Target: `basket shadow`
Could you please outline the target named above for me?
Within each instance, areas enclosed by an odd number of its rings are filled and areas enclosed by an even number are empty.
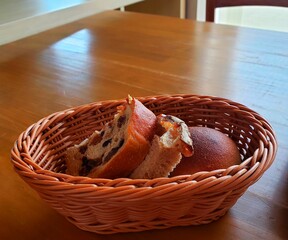
[[[121,233],[109,235],[105,235],[105,239],[112,240],[131,240],[138,239],[136,240],[153,239],[167,239],[171,240],[188,239],[199,239],[203,240],[218,239],[227,239],[228,237],[229,231],[221,231],[221,237],[219,234],[219,229],[222,229],[224,225],[223,224],[226,220],[224,219],[229,217],[227,213],[226,216],[224,216],[218,220],[208,224],[199,225],[195,225],[182,227],[174,227],[158,230],[150,230],[141,232],[131,233]]]
[[[30,218],[29,223],[25,225],[25,229],[18,229],[22,232],[23,240],[38,239],[71,239],[100,240],[104,239],[111,240],[131,240],[138,239],[136,240],[153,239],[167,239],[176,240],[186,238],[199,238],[204,240],[207,239],[227,239],[229,232],[229,227],[224,223],[230,220],[229,213],[218,220],[208,224],[182,227],[175,227],[163,229],[150,230],[138,232],[133,232],[109,234],[103,235],[82,230],[71,223],[63,216],[56,211],[52,209],[43,201],[42,207],[46,209],[42,211],[41,216],[37,215]],[[219,235],[219,231],[221,231],[221,235]]]
[[[167,239],[176,240],[184,238],[199,238],[204,240],[207,239],[227,239],[226,235],[227,231],[221,232],[221,238],[219,234],[219,229],[223,228],[223,220],[225,223],[225,216],[214,222],[205,225],[181,227],[174,227],[161,230],[150,230],[139,232],[118,233],[103,235],[91,232],[84,231],[78,228],[68,221],[54,210],[47,208],[46,214],[42,215],[40,219],[35,218],[35,223],[27,225],[23,231],[23,240],[38,239],[46,240],[51,239],[74,239],[97,240],[107,239],[108,240],[131,240],[138,239],[136,240],[157,239]],[[216,236],[219,235],[219,238]]]
[[[287,171],[284,171],[281,177],[282,180],[283,178],[283,182],[280,183],[282,184],[278,184],[278,187],[275,192],[274,201],[275,205],[271,214],[273,216],[273,226],[281,239],[288,239],[288,230],[287,226],[288,218],[288,160],[286,166],[284,166],[284,169],[287,169]]]

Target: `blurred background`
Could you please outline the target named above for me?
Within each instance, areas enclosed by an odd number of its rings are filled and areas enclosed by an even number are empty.
[[[107,10],[114,10],[161,15],[186,19],[191,19],[199,21],[206,21],[206,2],[215,0],[117,0],[60,0],[0,0],[0,45],[14,41],[73,21]],[[278,31],[288,32],[288,8],[283,7],[255,6],[242,6],[238,7],[228,7],[215,9],[215,23],[257,28]]]

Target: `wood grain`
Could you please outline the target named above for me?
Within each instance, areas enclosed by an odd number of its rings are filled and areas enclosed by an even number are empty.
[[[194,238],[209,239],[287,239],[288,201],[288,134],[287,104],[288,100],[288,34],[282,33],[203,23],[166,17],[114,11],[109,11],[0,47],[0,157],[2,165],[0,169],[1,186],[0,203],[0,239],[102,239],[102,236],[77,229],[44,203],[15,173],[9,160],[10,149],[17,138],[28,126],[51,113],[75,106],[100,100],[125,98],[129,92],[134,97],[170,93],[189,93],[224,97],[244,104],[261,114],[272,124],[277,136],[279,147],[275,162],[259,181],[250,188],[227,214],[218,221],[208,225],[157,230],[140,233],[110,235],[106,239],[145,239],[149,238],[166,239]]]

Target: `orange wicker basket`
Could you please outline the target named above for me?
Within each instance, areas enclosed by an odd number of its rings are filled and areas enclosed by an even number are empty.
[[[119,232],[131,232],[180,226],[205,224],[218,219],[226,213],[228,209],[232,207],[249,186],[256,182],[273,162],[277,148],[277,144],[274,133],[270,125],[259,114],[240,104],[226,99],[208,96],[186,95],[163,95],[141,98],[137,98],[145,105],[157,114],[162,113],[174,115],[182,119],[190,126],[202,126],[216,129],[226,134],[235,141],[241,153],[242,164],[225,169],[221,169],[209,172],[201,172],[191,175],[185,175],[169,178],[158,178],[150,180],[121,178],[117,179],[104,179],[72,176],[65,174],[66,167],[63,158],[66,148],[81,141],[113,118],[117,106],[123,104],[125,100],[96,102],[52,114],[32,125],[20,135],[11,152],[11,159],[17,173],[53,208],[81,229],[102,234],[107,234]]]

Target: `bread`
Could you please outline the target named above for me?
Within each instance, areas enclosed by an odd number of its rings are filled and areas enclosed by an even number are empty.
[[[107,123],[101,131],[95,131],[90,138],[86,139],[78,145],[71,147],[67,150],[66,157],[67,173],[76,176],[78,175],[83,176],[114,179],[120,177],[128,177],[141,162],[143,161],[149,150],[151,142],[156,130],[156,118],[155,114],[144,106],[141,102],[134,98],[128,97],[125,105],[120,106],[112,122]]]
[[[218,169],[225,169],[233,165],[241,164],[241,159],[239,151],[235,143],[227,136],[219,131],[210,128],[202,127],[190,127],[189,129],[193,143],[194,150],[194,154],[190,157],[183,157],[181,161],[174,170],[171,174],[171,176],[183,175],[187,174],[191,174],[202,171],[210,171]]]
[[[170,172],[172,172],[175,167],[180,161],[182,157],[182,154],[187,157],[193,155],[193,149],[189,131],[187,125],[181,120],[173,116],[161,114],[162,115],[157,116],[157,120],[156,135],[154,136],[150,150],[145,159],[136,169],[130,176],[130,178],[149,179],[160,177],[168,177]]]

